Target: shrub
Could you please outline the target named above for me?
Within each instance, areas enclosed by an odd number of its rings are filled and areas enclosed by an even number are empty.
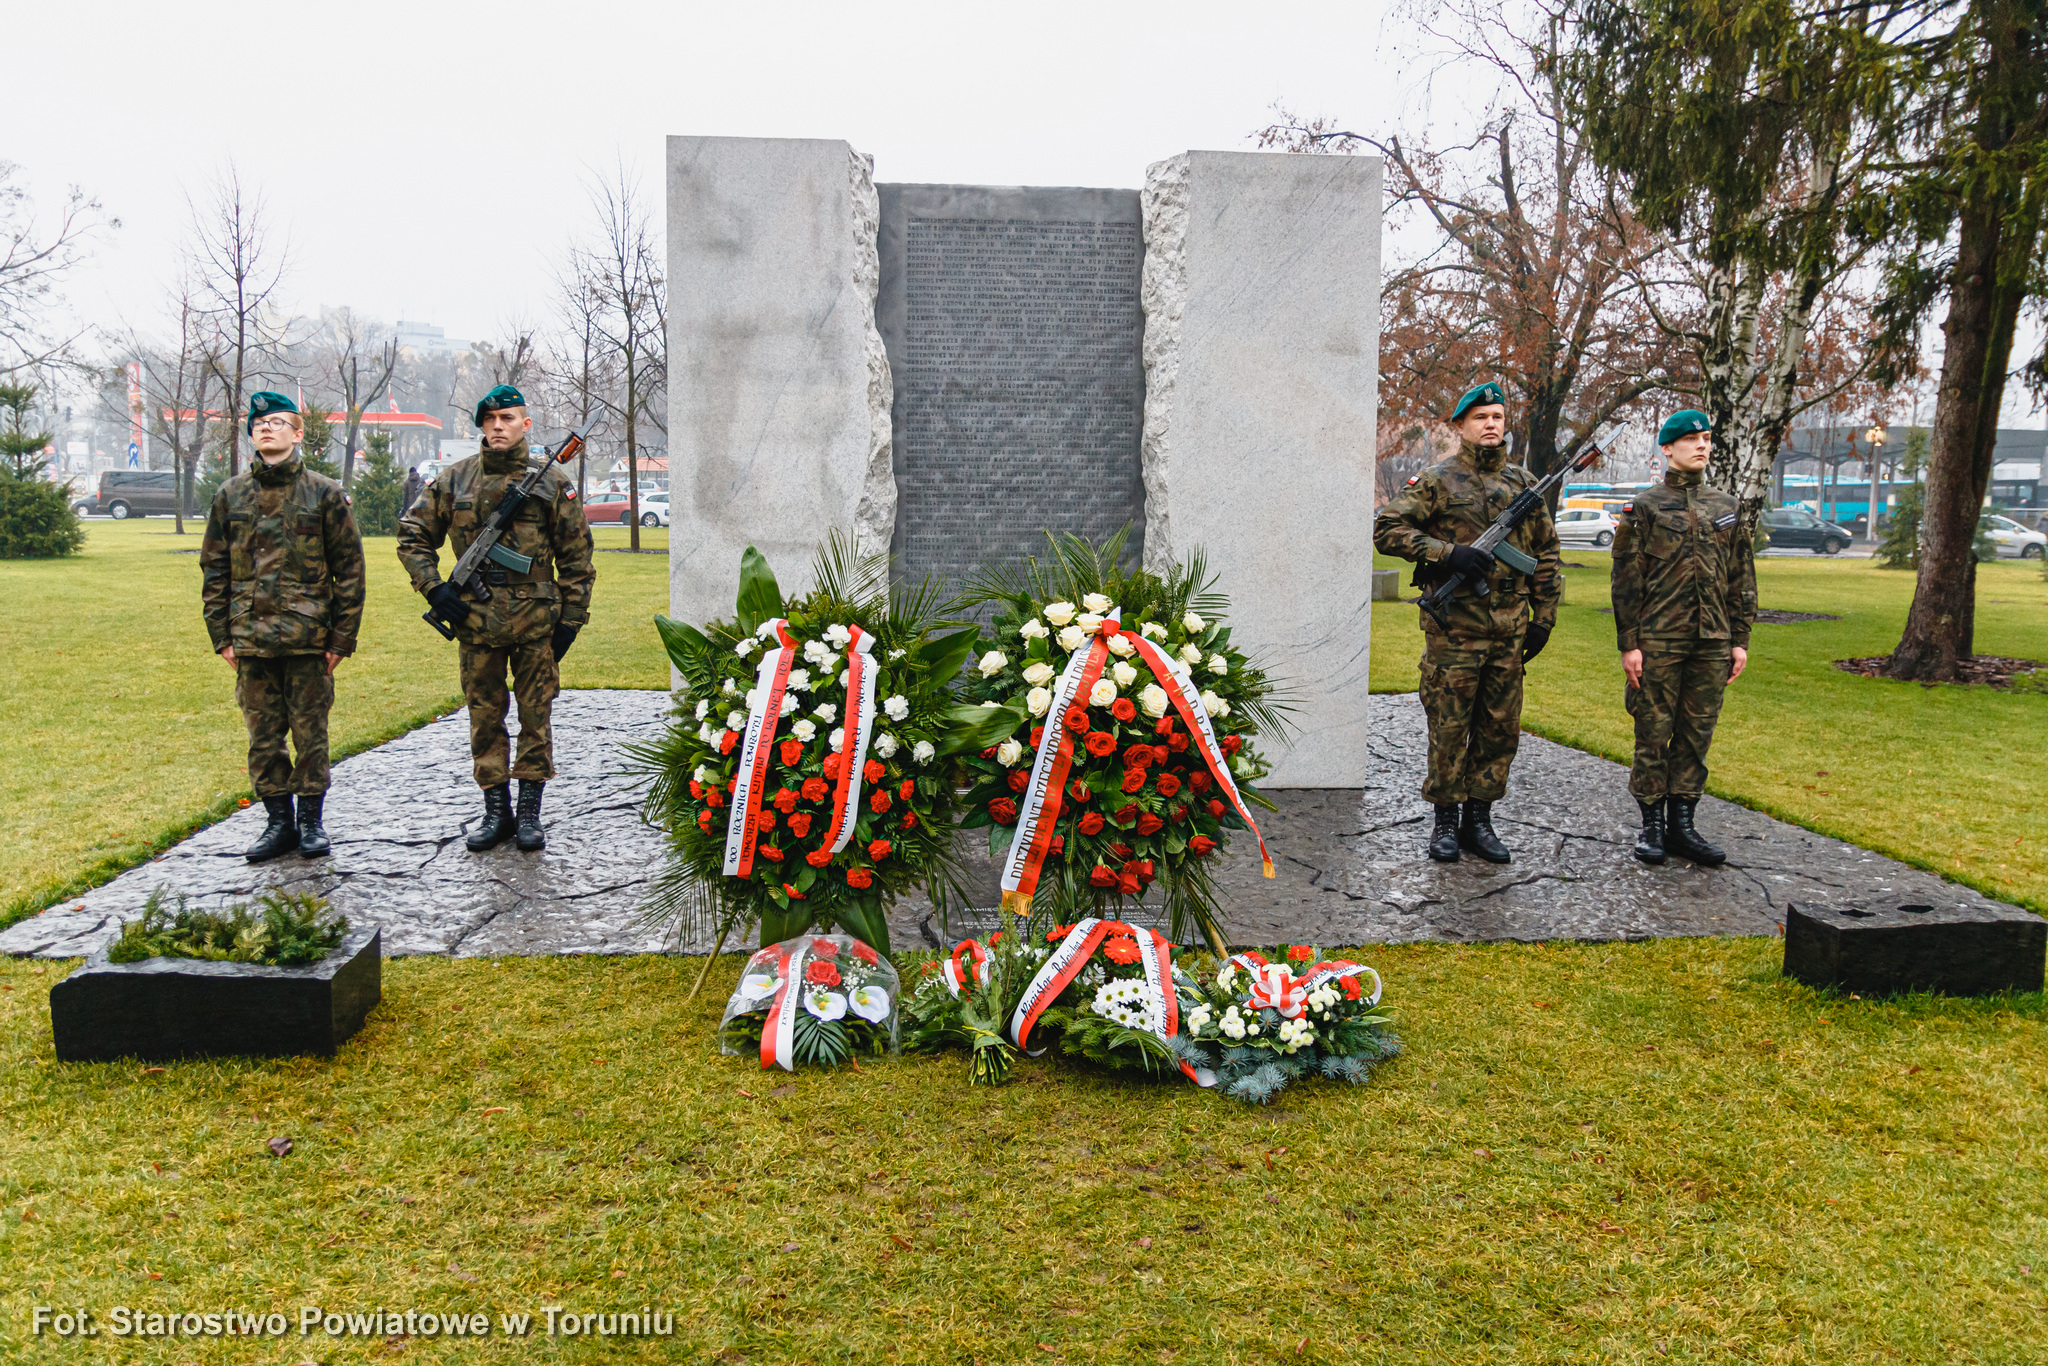
[[[395,536],[398,519],[403,511],[403,491],[404,479],[391,452],[391,436],[380,431],[369,436],[365,456],[365,464],[355,480],[351,493],[353,515],[359,534],[366,536]]]
[[[263,893],[254,906],[239,902],[218,913],[192,909],[182,894],[171,896],[160,886],[146,900],[140,919],[127,923],[109,951],[109,962],[125,963],[160,957],[251,963],[269,966],[303,966],[323,959],[344,939],[349,925],[321,897],[308,893],[286,893],[274,888]]]
[[[0,470],[0,558],[49,558],[75,554],[84,546],[84,531],[71,505],[71,496],[65,486],[51,483],[38,476],[22,477]]]

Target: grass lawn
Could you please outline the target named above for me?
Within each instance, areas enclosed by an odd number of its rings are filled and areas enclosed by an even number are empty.
[[[1910,685],[1862,678],[1832,668],[1835,659],[1889,654],[1899,638],[1912,595],[1912,574],[1876,568],[1873,561],[1766,557],[1758,562],[1759,600],[1765,608],[1836,615],[1842,620],[1756,627],[1748,672],[1729,690],[1710,759],[1712,793],[1956,879],[1995,897],[2048,913],[2048,838],[2039,817],[2048,804],[2048,693],[2001,693],[1982,687]],[[1633,752],[1633,725],[1622,706],[1623,686],[1607,596],[1611,560],[1605,552],[1569,548],[1567,578],[1557,633],[1528,675],[1523,725],[1531,732],[1628,764]],[[2038,564],[2006,561],[1980,566],[1975,641],[1978,652],[2048,660],[2048,582]],[[1414,605],[1379,603],[1374,616],[1372,678],[1375,691],[1413,691],[1422,643]]]
[[[63,966],[0,962],[0,1288],[13,1360],[272,1361],[595,1359],[785,1362],[2039,1362],[2048,1285],[2048,1009],[2039,995],[1985,1001],[1841,1000],[1780,981],[1772,940],[1372,948],[1410,1051],[1361,1089],[1302,1084],[1261,1110],[1195,1091],[1027,1061],[1006,1089],[969,1089],[959,1056],[788,1077],[711,1051],[714,1022],[739,960],[726,958],[702,1000],[682,1003],[695,962],[673,959],[404,960],[386,965],[384,1005],[334,1060],[57,1065],[45,999]],[[570,1312],[670,1311],[675,1337],[636,1345],[536,1336],[521,1348],[427,1339],[30,1343],[36,1305],[154,1310],[477,1312]]]
[[[0,562],[0,829],[0,925],[132,864],[228,810],[247,795],[246,739],[228,667],[211,653],[200,611],[197,528],[178,538],[166,518],[87,522],[87,549],[74,559]],[[339,667],[330,741],[336,758],[392,738],[460,704],[455,648],[419,618],[424,606],[398,563],[392,538],[369,538],[365,544],[370,581],[358,653]],[[650,618],[668,603],[666,555],[599,554],[592,622],[564,663],[565,687],[667,687],[668,673]],[[596,531],[600,548],[626,546],[627,529],[608,527]],[[666,548],[667,530],[642,530],[643,547]]]

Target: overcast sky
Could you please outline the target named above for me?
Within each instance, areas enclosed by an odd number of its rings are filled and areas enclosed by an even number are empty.
[[[73,3],[18,7],[10,13],[10,47],[38,58],[9,64],[7,158],[46,202],[76,182],[123,221],[71,289],[74,306],[95,320],[144,322],[156,311],[195,199],[230,158],[263,193],[291,248],[286,307],[349,304],[377,318],[426,320],[466,339],[490,336],[507,317],[545,311],[551,259],[587,214],[583,178],[622,159],[659,212],[662,141],[667,134],[838,137],[875,156],[878,180],[1138,187],[1146,163],[1188,148],[1244,149],[1275,101],[1372,129],[1392,117],[1405,89],[1376,5],[1037,0],[1023,6],[895,3],[750,5],[582,0],[578,3],[252,4],[191,0],[182,5]]]

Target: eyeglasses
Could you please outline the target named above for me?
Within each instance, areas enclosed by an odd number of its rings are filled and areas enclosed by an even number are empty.
[[[294,426],[289,419],[280,417],[270,417],[255,420],[251,425],[251,431],[290,429]]]

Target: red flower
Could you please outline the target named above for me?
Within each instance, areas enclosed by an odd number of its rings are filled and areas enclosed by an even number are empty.
[[[730,755],[738,740],[738,732],[727,730],[721,736],[718,743],[719,752],[723,755]]]
[[[871,966],[879,963],[880,957],[876,950],[863,942],[857,941],[852,946],[853,955],[862,962]]]
[[[1090,870],[1089,879],[1091,885],[1100,888],[1107,888],[1115,886],[1118,880],[1116,872],[1102,865],[1098,864]]]
[[[825,799],[830,789],[824,778],[814,776],[805,779],[801,786],[801,799],[808,802],[819,802]]]
[[[892,799],[889,793],[885,791],[875,791],[870,798],[870,809],[878,814],[888,811],[892,805]]]
[[[1240,751],[1243,745],[1243,740],[1241,736],[1234,734],[1223,736],[1220,742],[1220,748],[1225,755],[1235,755]]]
[[[1362,998],[1362,988],[1356,977],[1342,977],[1340,981],[1343,993],[1347,999],[1356,1000]]]
[[[1113,753],[1116,748],[1116,743],[1113,735],[1105,731],[1095,731],[1087,735],[1085,746],[1088,753],[1096,757],[1103,757]]]
[[[788,897],[794,900],[806,899],[805,894],[791,884],[783,883],[783,890]]]
[[[1064,714],[1064,725],[1067,732],[1076,735],[1088,734],[1090,728],[1089,720],[1085,708],[1078,706],[1070,706]]]
[[[1197,794],[1207,791],[1213,785],[1213,780],[1207,771],[1195,770],[1188,775],[1188,786]]]
[[[1155,863],[1151,860],[1139,860],[1132,866],[1141,882],[1148,883],[1152,881],[1156,875]]]
[[[917,822],[916,812],[912,809],[906,808],[900,823],[900,829],[909,830],[914,828]]]
[[[1314,950],[1312,946],[1304,945],[1295,945],[1288,948],[1286,955],[1291,961],[1300,962],[1306,962],[1314,956]]]
[[[1137,819],[1140,809],[1134,804],[1127,804],[1114,813],[1113,820],[1120,825],[1129,825]]]
[[[713,816],[711,811],[706,810],[699,813],[697,822],[702,830],[709,832],[713,825]]]
[[[1184,733],[1175,732],[1169,735],[1167,742],[1168,749],[1173,752],[1185,752],[1189,745],[1189,737]]]
[[[809,813],[798,813],[789,817],[787,824],[792,835],[800,839],[807,837],[814,817]]]
[[[883,762],[878,759],[869,759],[862,769],[865,781],[870,784],[878,783],[883,777],[886,771],[886,767]]]
[[[1108,929],[1108,935],[1112,937],[1120,936],[1127,938],[1134,938],[1136,933],[1135,929],[1125,922],[1112,922]]]
[[[1217,847],[1217,842],[1209,837],[1202,835],[1195,835],[1188,842],[1188,850],[1191,855],[1198,858],[1205,857]]]
[[[1163,820],[1156,814],[1149,812],[1144,812],[1139,817],[1136,824],[1136,833],[1141,836],[1149,836],[1157,833],[1164,825]]]
[[[1164,745],[1151,746],[1154,764],[1165,764],[1170,758],[1172,752],[1171,747]]]
[[[1041,724],[1032,726],[1030,734],[1030,747],[1035,751],[1041,745],[1045,726]]]
[[[1086,803],[1092,799],[1092,791],[1086,783],[1077,779],[1069,785],[1068,792],[1075,803]]]
[[[989,802],[989,810],[992,818],[1000,825],[1011,825],[1018,819],[1018,806],[1012,799],[1000,797]]]
[[[833,854],[829,850],[822,848],[808,852],[805,856],[806,862],[813,867],[823,867],[830,863]]]
[[[1172,773],[1161,773],[1156,780],[1155,786],[1160,796],[1164,798],[1170,798],[1178,792],[1181,786],[1181,780]]]
[[[1031,775],[1025,770],[1020,768],[1011,771],[1008,777],[1008,785],[1013,792],[1023,793],[1029,785]]]
[[[816,955],[826,958],[836,958],[838,951],[838,944],[828,939],[817,938],[812,941],[811,948]]]
[[[1131,722],[1136,719],[1136,706],[1128,697],[1119,697],[1111,705],[1111,713],[1118,721]]]
[[[889,840],[877,839],[870,842],[868,846],[868,855],[871,861],[878,863],[887,859],[892,851],[893,846]]]
[[[794,737],[784,738],[779,747],[781,760],[785,766],[793,768],[797,766],[801,759],[803,751],[803,743]]]
[[[1189,810],[1188,806],[1184,804],[1177,804],[1172,808],[1171,819],[1176,823],[1184,822],[1188,818]]]
[[[991,746],[981,751],[981,757],[985,759],[993,759],[997,752],[997,746]]]
[[[1134,851],[1129,845],[1119,841],[1111,843],[1109,847],[1109,854],[1120,860],[1128,860]]]
[[[1121,791],[1127,795],[1133,795],[1143,790],[1147,777],[1146,770],[1142,768],[1130,768],[1125,771],[1121,784]]]
[[[1142,768],[1151,764],[1155,757],[1150,745],[1135,745],[1125,750],[1124,763],[1127,768]]]
[[[1139,894],[1143,889],[1134,871],[1129,866],[1118,876],[1117,889],[1122,895],[1131,896]],[[1134,956],[1136,951],[1134,944],[1132,950]]]
[[[1140,956],[1140,951],[1134,939],[1120,936],[1106,939],[1101,946],[1101,953],[1113,962],[1122,965],[1127,965],[1137,962]]]
[[[1049,853],[1057,855],[1063,853],[1064,847],[1064,836],[1055,835],[1049,846]]]
[[[1071,924],[1061,924],[1048,931],[1046,937],[1047,943],[1057,943],[1064,939],[1066,935],[1070,933],[1073,927]]]
[[[827,961],[816,960],[807,965],[805,972],[805,980],[815,985],[826,986],[840,985],[842,978],[840,972],[835,964]]]
[[[1175,732],[1175,719],[1171,714],[1161,718],[1154,727],[1155,734],[1172,736]]]
[[[846,879],[849,886],[859,889],[864,889],[871,886],[874,880],[872,871],[863,867],[854,867],[847,870]]]
[[[898,796],[905,801],[910,801],[915,793],[915,779],[905,779],[898,785]]]
[[[842,754],[831,754],[821,763],[821,771],[825,777],[836,781],[841,775],[846,763],[846,757]]]
[[[1208,804],[1209,814],[1214,818],[1221,819],[1225,814],[1227,809],[1224,803],[1219,799],[1211,799]]]
[[[796,792],[786,787],[782,787],[772,799],[772,804],[785,815],[792,812],[799,798]]]
[[[704,786],[700,781],[693,779],[689,785],[689,790],[693,799],[701,800],[704,793]]]
[[[774,829],[777,818],[772,808],[763,810],[750,817],[757,831],[764,831]]]
[[[1090,836],[1097,834],[1102,830],[1105,824],[1104,817],[1098,812],[1091,811],[1083,814],[1079,819],[1077,826],[1079,833]]]
[[[705,791],[704,802],[710,807],[715,809],[721,807],[725,804],[725,795],[717,785],[708,785]]]

